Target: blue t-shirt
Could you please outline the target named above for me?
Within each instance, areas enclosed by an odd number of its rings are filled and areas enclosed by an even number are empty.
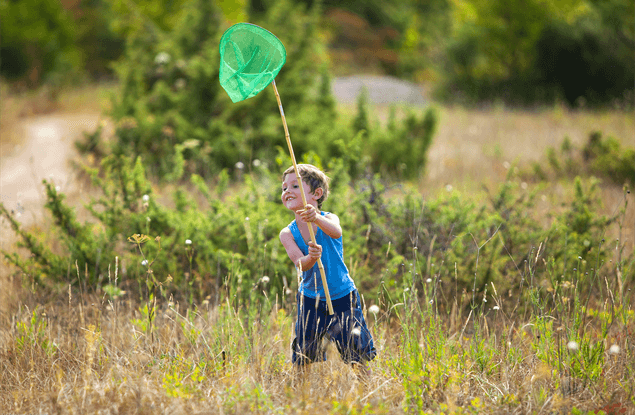
[[[325,271],[330,296],[332,300],[336,300],[345,296],[355,289],[355,285],[349,274],[348,270],[343,259],[343,246],[342,237],[335,239],[327,235],[318,227],[315,234],[317,244],[322,246],[322,254],[321,258]],[[319,268],[317,261],[312,268],[303,272],[303,277],[299,287],[299,292],[311,298],[319,298],[324,301],[326,300]],[[305,242],[297,226],[296,220],[293,220],[288,226],[292,234],[297,245],[304,255],[308,255],[308,246]],[[323,217],[327,212],[320,212]]]

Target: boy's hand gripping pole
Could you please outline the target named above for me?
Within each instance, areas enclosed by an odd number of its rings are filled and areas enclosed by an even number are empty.
[[[275,80],[272,81],[272,82],[282,119],[285,132],[285,136],[294,168],[301,192],[303,203],[303,207],[307,205],[304,189],[302,185],[302,180],[297,165],[287,125],[286,120],[281,101],[276,85]],[[318,263],[321,279],[325,294],[327,304],[330,316],[334,314],[331,300],[326,278],[324,267],[320,258],[318,258]],[[317,244],[312,224],[308,226],[311,238],[314,244]]]

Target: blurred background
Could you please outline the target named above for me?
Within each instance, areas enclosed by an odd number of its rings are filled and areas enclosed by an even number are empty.
[[[561,101],[572,107],[607,105],[617,106],[632,105],[635,76],[635,8],[633,0],[345,0],[213,0],[206,6],[195,0],[1,0],[0,5],[2,41],[0,75],[13,91],[24,91],[46,85],[53,89],[89,82],[117,80],[116,66],[141,42],[160,43],[167,37],[202,37],[201,33],[184,33],[195,27],[182,24],[193,7],[203,14],[205,6],[214,8],[206,29],[217,35],[230,25],[243,20],[267,25],[289,46],[310,48],[318,68],[327,70],[336,77],[358,74],[389,75],[425,87],[425,92],[435,99],[466,104],[499,101],[512,105],[548,104]],[[276,25],[293,26],[278,19],[315,22],[310,39],[295,46],[302,34],[277,30]],[[218,47],[211,41],[209,48]]]

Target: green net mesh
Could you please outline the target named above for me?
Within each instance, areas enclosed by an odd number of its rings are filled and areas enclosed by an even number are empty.
[[[228,94],[233,102],[238,102],[256,95],[271,83],[286,61],[286,51],[281,41],[270,32],[258,26],[247,23],[238,23],[226,30],[220,41],[220,72],[219,77],[221,85]]]

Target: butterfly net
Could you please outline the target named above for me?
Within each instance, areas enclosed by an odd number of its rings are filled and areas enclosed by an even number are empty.
[[[220,72],[219,77],[221,85],[228,94],[233,102],[241,101],[256,95],[272,82],[286,61],[286,51],[281,41],[270,32],[258,26],[247,23],[239,23],[229,28],[223,35],[220,42]]]

